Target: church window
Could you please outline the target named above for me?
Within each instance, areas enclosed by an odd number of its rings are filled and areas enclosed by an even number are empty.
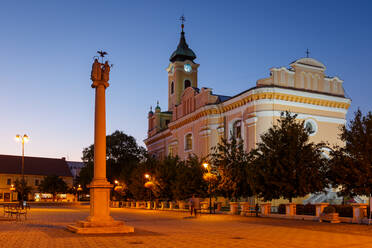
[[[317,125],[315,121],[311,119],[309,119],[304,122],[304,127],[306,131],[307,131],[310,136],[312,136],[316,134],[317,130]]]
[[[239,139],[241,139],[241,132],[242,134],[241,130],[242,132],[241,127],[242,129],[241,124],[241,120],[238,120],[234,122],[233,127],[233,137]]]
[[[171,94],[175,93],[174,92],[174,82],[172,80],[171,85]]]
[[[190,80],[185,80],[184,83],[184,89],[189,88],[187,87],[191,87],[191,84]]]
[[[186,135],[185,138],[185,149],[186,151],[191,150],[192,150],[192,134],[190,133]]]

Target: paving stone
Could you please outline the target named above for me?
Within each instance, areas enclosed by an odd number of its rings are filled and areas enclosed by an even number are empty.
[[[33,208],[27,221],[0,221],[0,247],[28,248],[67,247],[82,248],[129,247],[140,248],[144,247],[163,248],[201,247],[205,248],[212,247],[232,247],[236,248],[245,247],[327,247],[331,248],[354,247],[372,247],[372,227],[367,225],[345,224],[334,224],[306,221],[234,216],[226,215],[201,215],[196,218],[186,218],[189,213],[177,212],[130,209],[112,209],[112,214],[115,219],[125,221],[130,225],[135,227],[135,233],[120,235],[80,235],[67,231],[65,226],[85,218],[89,215],[89,208],[65,209],[67,208]]]

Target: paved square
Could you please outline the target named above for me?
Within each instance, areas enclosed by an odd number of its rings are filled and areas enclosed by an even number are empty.
[[[0,247],[20,247],[24,248],[65,247],[83,248],[94,247],[164,247],[201,247],[205,248],[210,247],[315,247],[372,247],[372,227],[364,225],[317,223],[317,222],[248,217],[221,215],[202,215],[195,219],[188,218],[188,213],[161,211],[156,211],[129,209],[112,209],[112,214],[115,219],[123,220],[135,227],[135,234],[87,236],[72,233],[64,229],[66,225],[89,216],[89,208],[35,208],[31,210],[30,217],[27,221],[18,222],[12,221],[0,221]]]

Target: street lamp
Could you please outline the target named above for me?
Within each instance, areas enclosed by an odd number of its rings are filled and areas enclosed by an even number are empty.
[[[202,164],[204,168],[208,170],[208,172],[203,175],[203,177],[207,182],[208,180],[208,185],[209,201],[209,206],[210,214],[212,214],[212,207],[211,203],[212,205],[211,197],[212,199],[211,192],[211,181],[213,177],[213,174],[212,176],[210,165],[206,162],[205,162]]]
[[[24,144],[28,142],[29,141],[29,137],[25,134],[22,136],[18,134],[17,134],[15,138],[17,142],[21,142],[22,144],[22,166],[21,170],[22,176],[22,181],[21,186],[22,184],[21,195],[22,207],[23,209],[24,191],[25,184],[24,173]]]
[[[79,194],[80,196],[79,192],[83,190],[80,184],[79,183],[77,190],[77,197],[78,199],[77,200],[79,201]]]
[[[10,190],[11,192],[11,203],[13,200],[13,193],[16,189],[15,190],[14,184],[11,184]]]
[[[144,184],[145,188],[148,188],[150,197],[150,207],[151,209],[152,194],[151,189],[153,186],[153,181],[152,183],[150,174],[146,173],[145,175],[144,173],[144,176],[148,181]]]

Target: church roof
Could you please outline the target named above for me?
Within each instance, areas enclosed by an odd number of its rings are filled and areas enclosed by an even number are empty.
[[[182,29],[180,40],[179,44],[178,44],[177,48],[172,54],[170,58],[171,63],[172,62],[179,61],[191,60],[192,61],[197,58],[196,57],[195,53],[191,50],[186,42],[184,30]]]
[[[317,60],[314,59],[309,57],[305,57],[307,58],[302,58],[295,61],[290,64],[291,66],[296,65],[303,65],[307,66],[314,67],[324,70],[326,69],[325,65]]]
[[[51,175],[61,176],[72,177],[71,172],[65,159],[46,158],[40,157],[24,157],[24,175],[34,175],[53,176]],[[21,174],[22,157],[20,156],[4,155],[0,155],[0,174]]]

